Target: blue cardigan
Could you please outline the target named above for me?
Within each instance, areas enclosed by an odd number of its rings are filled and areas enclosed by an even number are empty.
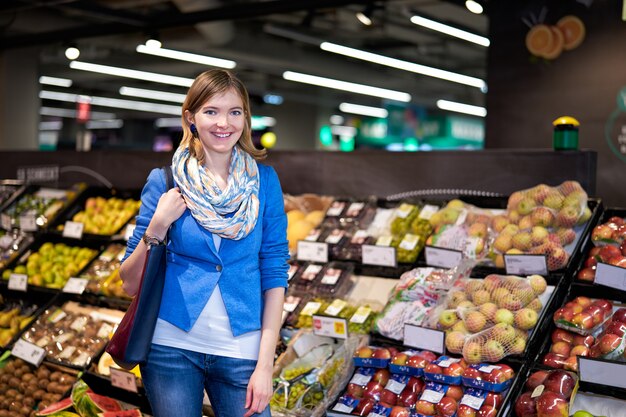
[[[165,285],[159,314],[160,318],[186,331],[192,328],[218,282],[234,336],[262,328],[263,291],[277,287],[287,287],[287,261],[289,257],[286,233],[287,221],[284,209],[283,196],[278,177],[273,168],[257,163],[260,177],[258,221],[252,232],[241,240],[223,239],[218,252],[215,247],[211,233],[198,224],[187,209],[171,226],[168,236]],[[153,169],[149,175],[141,196],[141,205],[133,235],[129,240],[124,260],[135,250],[153,215],[160,197],[166,190],[166,183],[162,169]]]

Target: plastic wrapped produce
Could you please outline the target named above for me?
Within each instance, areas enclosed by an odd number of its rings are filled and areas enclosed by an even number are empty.
[[[125,253],[126,246],[121,244],[110,244],[88,267],[79,277],[89,279],[87,290],[92,293],[96,294],[100,294],[111,297],[130,298],[125,292],[122,287],[122,281],[119,272],[120,262]]]
[[[554,322],[557,327],[583,335],[589,335],[593,334],[611,317],[612,311],[612,305],[610,301],[600,299],[594,300],[584,296],[580,296],[568,302],[554,313],[553,318]]]
[[[626,221],[623,217],[613,216],[604,223],[598,225],[593,229],[591,237],[595,246],[604,246],[609,245],[623,248],[623,244],[626,239]]]
[[[591,356],[591,348],[596,343],[596,339],[590,335],[586,336],[567,331],[556,327],[551,334],[551,342],[550,351],[544,355],[542,361],[543,365],[554,368],[564,369],[572,371],[577,371],[578,365],[577,356]]]
[[[590,349],[590,356],[595,357],[599,357],[604,359],[624,361],[624,352],[626,349],[626,308],[622,308],[616,310],[611,319],[604,324],[603,331],[597,336],[596,341]]]
[[[578,378],[575,373],[559,370],[549,371],[539,370],[532,373],[528,378],[525,385],[525,391],[515,399],[514,409],[516,417],[523,417],[533,415],[537,415],[542,416],[549,412],[551,415],[568,416],[570,399],[574,393],[578,384]],[[535,389],[543,384],[543,389],[537,390]]]
[[[10,231],[5,231],[0,229],[0,269],[4,268],[7,265],[14,259],[34,240],[32,234],[25,233],[18,229],[14,229]],[[8,272],[3,278],[7,279],[10,277]]]
[[[85,186],[79,183],[68,190],[63,190],[48,188],[40,188],[35,191],[24,194],[7,208],[3,214],[9,216],[12,227],[21,228],[20,222],[20,218],[29,217],[34,218],[35,228],[46,226],[69,202],[73,201],[79,192],[83,190]]]

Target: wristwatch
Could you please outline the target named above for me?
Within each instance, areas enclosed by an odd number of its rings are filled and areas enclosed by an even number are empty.
[[[161,240],[156,237],[152,236],[150,236],[144,233],[142,237],[143,242],[145,243],[148,248],[155,246],[165,245],[165,239]]]

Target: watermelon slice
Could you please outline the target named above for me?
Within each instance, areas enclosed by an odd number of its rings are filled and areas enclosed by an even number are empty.
[[[92,392],[87,392],[86,395],[101,412],[114,411],[122,411],[120,404],[115,400],[111,398],[96,394]]]
[[[133,410],[115,411],[110,411],[98,414],[98,417],[141,417],[143,416],[139,409],[131,409]]]
[[[37,416],[47,416],[52,415],[61,411],[71,408],[73,404],[72,400],[69,396],[68,398],[62,400],[56,403],[52,404],[36,413]]]

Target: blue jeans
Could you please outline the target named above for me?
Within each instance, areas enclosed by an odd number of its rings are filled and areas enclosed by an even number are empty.
[[[256,365],[255,360],[239,359],[199,353],[182,349],[152,344],[146,365],[141,366],[142,378],[154,417],[202,417],[203,390],[206,390],[216,417],[241,417],[246,413],[245,405],[247,385]],[[254,416],[270,417],[270,411],[268,406],[262,413]]]

